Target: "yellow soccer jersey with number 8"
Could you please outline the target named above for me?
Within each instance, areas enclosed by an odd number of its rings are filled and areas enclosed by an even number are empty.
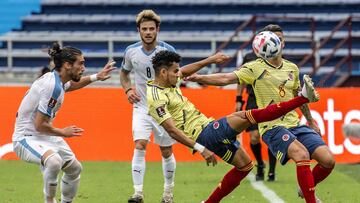
[[[260,58],[245,64],[239,69],[234,72],[239,79],[239,84],[249,84],[253,87],[258,108],[264,108],[271,104],[291,100],[294,96],[294,92],[297,92],[300,86],[299,75],[299,68],[293,63],[283,59],[283,62],[281,66],[277,68],[273,66],[263,59]],[[283,126],[287,128],[297,126],[299,122],[298,114],[293,110],[284,116],[272,121],[261,123],[259,125],[259,131],[261,135],[267,131],[277,126]]]

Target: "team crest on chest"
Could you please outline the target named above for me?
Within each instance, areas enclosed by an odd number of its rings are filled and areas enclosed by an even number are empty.
[[[216,129],[218,129],[220,125],[219,122],[214,122],[213,124],[213,128]]]

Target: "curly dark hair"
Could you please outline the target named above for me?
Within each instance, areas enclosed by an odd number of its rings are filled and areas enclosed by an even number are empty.
[[[53,47],[48,50],[48,54],[50,55],[51,59],[52,60],[53,60],[55,65],[54,69],[58,71],[60,71],[61,68],[64,63],[64,62],[68,62],[72,64],[76,61],[77,57],[78,56],[82,55],[81,49],[80,51],[79,49],[72,47],[64,47],[61,49],[59,44],[57,42],[53,42]]]
[[[283,30],[279,25],[275,24],[270,24],[266,26],[261,29],[260,32],[264,31],[279,32],[283,33]]]
[[[175,63],[179,63],[181,60],[181,56],[174,52],[165,50],[157,53],[155,55],[152,59],[152,61],[153,67],[155,71],[155,75],[158,75],[160,72],[161,68],[163,68],[168,69],[175,61]]]

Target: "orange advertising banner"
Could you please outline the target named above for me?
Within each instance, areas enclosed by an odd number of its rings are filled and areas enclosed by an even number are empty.
[[[54,125],[61,128],[71,125],[75,125],[84,129],[84,134],[80,137],[66,139],[76,156],[81,160],[127,161],[131,161],[134,147],[131,133],[132,107],[128,102],[122,88],[85,88],[74,92],[66,93],[64,103],[55,120]],[[344,123],[355,122],[360,122],[360,88],[329,88],[319,90],[321,97],[320,101],[310,105],[314,119],[316,120],[322,132],[322,136],[334,154],[337,162],[348,163],[360,163],[360,140],[351,140],[344,137],[341,128]],[[16,112],[23,96],[29,87],[0,87],[0,159],[17,159],[12,150],[12,143],[11,139],[13,131]],[[204,89],[183,89],[183,94],[187,97],[206,115],[217,119],[233,112],[235,108],[235,90],[230,90],[215,88],[206,88]],[[202,161],[202,157],[198,154],[192,155],[190,150],[179,144],[175,144],[174,151],[177,161]],[[160,148],[154,144],[148,144],[146,157],[147,161],[161,161]],[[251,154],[249,144],[249,136],[246,132],[242,134],[242,146]],[[267,149],[262,147],[265,156]]]

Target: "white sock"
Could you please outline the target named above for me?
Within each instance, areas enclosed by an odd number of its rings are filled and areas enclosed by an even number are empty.
[[[62,166],[62,160],[59,154],[54,153],[54,154],[49,155],[45,161],[44,160],[44,165],[42,168],[43,177],[44,183],[44,189],[45,199],[48,203],[47,199],[53,199],[51,202],[53,202],[54,198],[55,198],[57,187],[57,178]]]
[[[71,203],[74,198],[76,195],[78,188],[80,180],[80,174],[82,170],[82,167],[79,161],[75,159],[75,160],[66,167],[63,169],[64,173],[62,177],[61,184],[61,202],[64,203]]]
[[[164,179],[164,192],[171,193],[172,193],[174,185],[175,172],[176,168],[176,161],[173,153],[171,156],[167,158],[162,157],[162,164]]]
[[[61,203],[71,203],[77,192],[78,187],[80,182],[80,174],[77,179],[73,180],[70,180],[65,174],[62,178],[61,183],[62,192],[61,197]]]
[[[135,149],[132,161],[132,175],[135,193],[138,194],[142,194],[143,188],[143,184],[146,166],[145,158],[146,150],[143,150]]]

